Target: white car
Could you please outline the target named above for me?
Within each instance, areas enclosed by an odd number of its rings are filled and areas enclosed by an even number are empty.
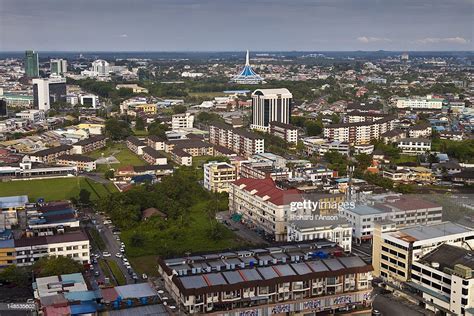
[[[118,258],[121,258],[122,256],[122,254],[121,253],[117,253],[114,255]]]
[[[125,245],[124,242],[121,242],[121,247],[123,247],[124,249]]]
[[[148,278],[146,274],[144,274],[146,273],[142,274],[142,279],[147,280],[147,278]]]
[[[104,257],[109,257],[112,255],[108,252],[103,252],[102,255]]]
[[[125,252],[125,250],[122,246],[122,248],[120,248],[120,252],[123,253]]]

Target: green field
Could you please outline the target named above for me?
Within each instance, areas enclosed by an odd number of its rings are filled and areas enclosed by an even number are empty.
[[[77,197],[81,189],[85,189],[91,192],[91,200],[97,200],[102,198],[113,192],[117,191],[113,185],[104,185],[82,177],[71,177],[69,178],[46,179],[36,180],[31,180],[4,182],[0,182],[0,196],[28,195],[30,201],[35,201],[39,198],[43,198],[47,201],[70,199],[72,197]]]
[[[411,164],[412,162],[414,163],[418,161],[417,158],[418,160],[417,156],[401,155],[399,156],[401,157],[394,159],[393,158],[393,163],[397,164],[410,162]]]
[[[120,163],[116,164],[110,164],[110,168],[116,169],[125,166],[131,165],[135,166],[146,165],[146,162],[141,159],[131,151],[122,143],[109,143],[107,147],[85,154],[88,156],[96,159],[102,157],[114,156]],[[97,172],[104,172],[109,169],[109,166],[104,164],[97,164]]]
[[[188,252],[201,252],[222,250],[242,247],[246,244],[231,231],[223,227],[223,233],[220,239],[212,239],[209,235],[209,230],[211,226],[211,222],[207,217],[205,208],[207,204],[203,202],[200,202],[191,208],[189,215],[190,221],[185,224],[180,224],[179,220],[169,220],[162,226],[150,223],[143,223],[135,228],[128,230],[122,230],[121,238],[126,245],[126,253],[134,269],[140,273],[146,273],[150,275],[156,275],[156,259],[157,255],[167,256],[171,252],[178,254],[182,254]],[[131,242],[131,238],[137,231],[144,235],[144,244],[138,247],[133,246]]]

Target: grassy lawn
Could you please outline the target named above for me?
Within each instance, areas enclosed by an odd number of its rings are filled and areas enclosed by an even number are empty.
[[[146,162],[136,155],[131,151],[122,143],[109,143],[107,147],[85,154],[88,156],[96,159],[102,157],[107,157],[112,155],[121,163],[115,164],[111,164],[110,167],[115,169],[121,167],[131,165],[137,166],[142,165],[146,165]],[[98,164],[97,167],[97,172],[105,172],[109,167],[104,164]]]
[[[194,97],[203,97],[210,98],[226,96],[223,92],[188,92],[189,96]]]
[[[206,214],[206,208],[207,204],[204,202],[200,202],[191,208],[189,215],[189,221],[185,223],[181,223],[180,219],[176,220],[169,219],[167,222],[151,222],[143,223],[138,227],[128,230],[122,231],[121,238],[126,244],[126,253],[134,268],[141,273],[146,273],[152,275],[156,275],[156,256],[159,255],[167,256],[171,253],[176,254],[183,254],[187,252],[198,252],[213,251],[229,249],[243,246],[244,244],[233,232],[222,226],[222,235],[217,240],[210,237],[209,234],[211,223]],[[139,232],[144,238],[143,244],[138,247],[131,245],[131,237]]]
[[[400,157],[393,160],[393,161],[395,164],[411,162],[417,162],[417,156],[401,155],[400,156]]]
[[[107,263],[110,268],[110,269],[116,280],[118,285],[123,285],[127,284],[126,279],[116,262],[111,260],[107,260]]]
[[[91,200],[97,200],[102,198],[113,192],[118,191],[112,186],[104,186],[104,185],[82,177],[72,177],[68,178],[47,179],[3,182],[0,183],[0,196],[24,195],[28,195],[30,200],[31,201],[35,201],[39,198],[43,198],[47,201],[69,199],[72,197],[77,197],[81,189],[85,189],[91,192]]]
[[[101,252],[105,250],[106,249],[106,245],[99,232],[95,228],[91,228],[89,231],[94,243]]]
[[[146,130],[138,130],[134,129],[132,130],[134,135],[138,137],[141,137],[148,136],[148,131]]]

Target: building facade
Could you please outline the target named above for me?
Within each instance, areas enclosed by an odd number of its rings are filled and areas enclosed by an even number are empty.
[[[237,170],[235,166],[226,162],[211,161],[203,165],[204,174],[203,185],[208,191],[221,193],[222,192],[229,192],[229,184],[237,180]]]
[[[254,129],[268,132],[270,128],[270,122],[276,122],[288,124],[290,123],[291,110],[293,97],[289,90],[285,88],[280,89],[261,89],[255,90],[252,94],[252,121],[251,128]]]

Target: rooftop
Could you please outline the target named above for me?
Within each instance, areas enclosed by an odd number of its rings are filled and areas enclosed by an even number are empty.
[[[0,197],[0,209],[14,208],[17,207],[24,207],[27,202],[28,204],[29,200],[27,195],[22,195],[20,196],[10,196]]]
[[[470,233],[474,236],[474,231],[469,228],[455,223],[449,222],[444,222],[440,223],[426,226],[419,226],[408,228],[402,229],[396,232],[388,233],[392,236],[407,242],[413,242],[426,240],[433,239],[456,234]]]
[[[420,259],[420,262],[427,263],[438,263],[441,271],[446,268],[454,269],[455,264],[460,264],[464,266],[468,267],[474,270],[474,252],[467,249],[446,244],[443,244],[437,248]]]
[[[261,179],[242,178],[234,182],[234,185],[241,187],[246,191],[254,193],[250,194],[256,195],[276,205],[286,205],[293,201],[302,201],[302,196],[299,190],[295,189],[284,190],[277,187],[273,180],[269,178]]]

